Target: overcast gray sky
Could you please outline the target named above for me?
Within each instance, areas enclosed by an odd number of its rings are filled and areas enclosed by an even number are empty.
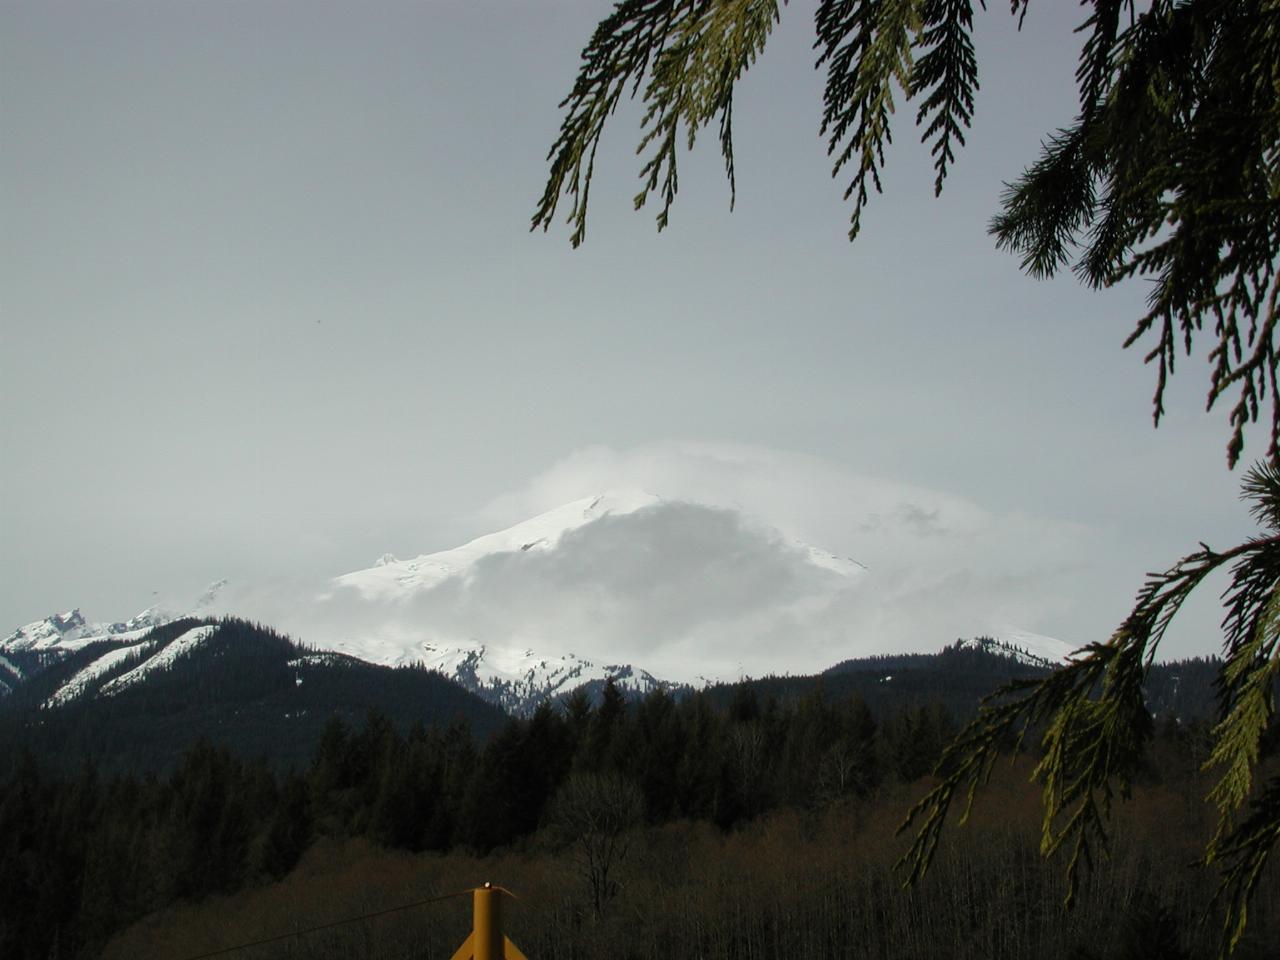
[[[1033,157],[1043,135],[1072,118],[1076,4],[1033,3],[1021,36],[1001,6],[979,17],[980,94],[974,127],[941,199],[933,199],[930,160],[901,108],[883,196],[874,198],[858,242],[846,242],[848,211],[818,135],[821,78],[813,69],[811,2],[792,3],[736,101],[738,204],[731,215],[713,135],[682,160],[681,191],[667,232],[656,234],[651,211],[634,212],[638,109],[620,110],[601,150],[586,247],[570,250],[567,229],[527,232],[579,50],[610,3],[594,0],[3,2],[0,6],[0,546],[0,631],[78,604],[91,619],[127,618],[156,596],[193,592],[211,580],[331,575],[367,565],[385,550],[404,556],[445,548],[604,483],[664,487],[654,492],[740,503],[824,548],[869,562],[965,565],[967,610],[985,581],[1025,569],[1017,625],[1081,643],[1109,633],[1148,569],[1163,568],[1200,541],[1227,546],[1251,528],[1224,462],[1226,410],[1203,414],[1204,352],[1178,366],[1162,428],[1150,429],[1153,371],[1120,345],[1143,307],[1143,288],[1091,293],[1069,278],[1033,282],[984,233],[1002,186]],[[985,533],[968,552],[931,550],[928,539],[859,539],[871,514],[898,500],[970,511]],[[1212,595],[1195,604],[1165,653],[1209,652],[1218,644]],[[948,620],[942,593],[916,630],[926,648]],[[1264,449],[1256,429],[1245,455]]]

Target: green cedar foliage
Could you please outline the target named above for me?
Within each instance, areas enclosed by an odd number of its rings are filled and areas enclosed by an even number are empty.
[[[978,715],[949,746],[937,768],[941,782],[911,810],[902,829],[920,822],[913,845],[903,861],[912,882],[922,876],[934,855],[950,807],[959,791],[967,795],[962,821],[1004,742],[1013,734],[1020,740],[1031,730],[1040,734],[1043,755],[1034,775],[1044,786],[1043,854],[1068,849],[1069,903],[1079,886],[1079,869],[1108,847],[1106,820],[1116,795],[1126,797],[1153,729],[1145,698],[1144,679],[1168,625],[1192,591],[1217,569],[1230,566],[1231,584],[1225,596],[1225,662],[1217,679],[1221,719],[1212,731],[1213,745],[1205,766],[1220,777],[1209,798],[1219,807],[1219,827],[1206,848],[1205,861],[1223,864],[1222,892],[1227,905],[1224,944],[1229,948],[1238,943],[1247,922],[1248,903],[1280,834],[1280,776],[1259,788],[1254,779],[1264,739],[1276,736],[1276,693],[1280,670],[1280,466],[1259,465],[1249,472],[1243,485],[1255,519],[1265,528],[1257,537],[1221,554],[1203,545],[1164,574],[1152,576],[1138,597],[1135,608],[1107,642],[1087,645],[1068,665],[1044,679],[1013,682],[991,697]],[[1238,814],[1248,806],[1251,814],[1240,823]]]
[[[1143,342],[1158,370],[1153,407],[1157,424],[1163,412],[1164,390],[1181,348],[1190,356],[1194,338],[1210,337],[1208,405],[1233,392],[1227,459],[1233,467],[1242,452],[1245,429],[1271,394],[1271,458],[1280,457],[1280,402],[1277,342],[1280,234],[1280,9],[1274,0],[1087,0],[1077,75],[1080,113],[1046,140],[1041,154],[1007,190],[991,228],[999,246],[1017,254],[1028,273],[1045,277],[1069,265],[1090,286],[1106,287],[1139,277],[1152,284],[1148,312],[1138,319],[1125,345]],[[657,228],[665,228],[678,187],[677,154],[681,135],[691,149],[701,128],[715,121],[733,202],[735,164],[732,131],[734,85],[762,52],[784,6],[774,0],[619,0],[584,48],[576,81],[564,101],[561,128],[548,154],[549,175],[531,225],[549,229],[562,197],[568,198],[572,245],[583,242],[595,157],[607,119],[625,96],[642,98],[640,208],[654,192],[662,195]],[[848,176],[845,198],[852,199],[851,239],[857,236],[870,191],[881,191],[880,174],[898,100],[916,102],[916,124],[933,155],[939,193],[973,116],[978,81],[972,0],[819,0],[815,20],[817,64],[826,73],[821,131],[833,160],[832,176]],[[1026,17],[1029,0],[1010,0],[1013,14]]]

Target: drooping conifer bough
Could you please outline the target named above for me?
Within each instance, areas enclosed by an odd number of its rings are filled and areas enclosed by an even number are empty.
[[[1280,837],[1280,772],[1255,785],[1262,741],[1275,728],[1275,693],[1280,675],[1280,464],[1258,463],[1244,477],[1244,495],[1262,529],[1257,536],[1221,554],[1204,545],[1163,574],[1150,576],[1132,611],[1107,642],[1090,644],[1076,653],[1069,664],[1042,680],[1011,683],[986,699],[978,715],[946,749],[935,771],[940,783],[912,808],[900,830],[916,827],[912,846],[901,862],[912,883],[926,872],[955,797],[964,793],[963,821],[1002,744],[1022,740],[1030,729],[1040,732],[1043,755],[1032,776],[1043,785],[1042,853],[1067,849],[1068,904],[1076,892],[1080,868],[1107,846],[1106,818],[1116,793],[1126,796],[1153,727],[1143,692],[1144,675],[1166,630],[1189,594],[1217,569],[1229,567],[1231,584],[1225,595],[1224,666],[1217,684],[1221,713],[1206,769],[1215,770],[1218,781],[1208,796],[1218,807],[1218,826],[1206,849],[1205,862],[1223,865],[1219,895],[1225,904],[1224,947],[1234,947],[1244,930],[1249,900]]]
[[[1069,900],[1081,866],[1106,844],[1106,815],[1151,734],[1141,682],[1169,623],[1191,591],[1216,569],[1229,567],[1221,683],[1222,715],[1209,764],[1221,777],[1211,796],[1221,814],[1205,860],[1223,865],[1224,946],[1234,946],[1245,926],[1249,898],[1280,835],[1280,777],[1257,784],[1260,744],[1275,724],[1275,693],[1280,666],[1280,390],[1277,348],[1280,241],[1280,0],[1081,0],[1078,115],[1046,136],[1040,155],[1006,189],[989,231],[1035,277],[1069,268],[1095,289],[1140,279],[1151,293],[1124,346],[1141,345],[1157,372],[1152,416],[1159,424],[1166,385],[1180,356],[1208,347],[1208,408],[1229,397],[1227,463],[1234,468],[1243,450],[1245,428],[1270,410],[1270,448],[1244,479],[1244,493],[1263,529],[1257,537],[1220,554],[1204,545],[1163,574],[1150,576],[1128,617],[1107,642],[1088,645],[1050,678],[1002,690],[944,754],[937,787],[912,810],[907,822],[919,830],[904,864],[911,881],[926,871],[957,790],[972,796],[1008,735],[1043,730],[1043,757],[1035,773],[1044,790],[1043,851],[1068,850]],[[624,96],[642,100],[638,209],[659,195],[658,229],[665,228],[678,188],[678,151],[714,122],[734,198],[733,97],[735,84],[762,52],[787,0],[620,0],[589,40],[548,159],[551,171],[531,224],[547,230],[564,198],[574,247],[583,242],[594,163],[605,124]],[[915,122],[933,157],[939,193],[973,116],[978,81],[972,0],[816,0],[816,66],[826,74],[821,131],[851,207],[851,240],[873,189],[877,192],[897,102],[916,104]],[[1013,16],[1026,18],[1030,0],[1009,0]]]
[[[1210,374],[1207,406],[1230,395],[1228,461],[1234,467],[1243,449],[1245,425],[1258,420],[1270,396],[1270,458],[1280,455],[1277,331],[1280,236],[1280,3],[1275,0],[1084,0],[1078,79],[1079,115],[1047,136],[1040,155],[1007,189],[990,227],[998,246],[1017,254],[1028,273],[1047,277],[1068,266],[1091,287],[1108,287],[1138,277],[1150,282],[1149,310],[1137,320],[1125,345],[1141,344],[1158,372],[1152,413],[1157,424],[1164,411],[1163,394],[1180,352],[1191,355],[1194,340],[1207,339]],[[633,200],[637,209],[659,195],[658,229],[665,228],[678,191],[678,151],[714,122],[734,198],[733,97],[735,84],[759,57],[786,4],[777,0],[620,0],[586,45],[576,81],[563,103],[561,129],[548,154],[550,173],[531,225],[548,229],[565,198],[573,246],[583,242],[595,157],[606,124],[624,97],[639,97],[644,106],[639,143],[641,188]],[[815,18],[817,65],[826,75],[821,132],[852,207],[850,238],[856,237],[871,190],[881,190],[880,174],[897,103],[915,103],[915,121],[934,158],[936,192],[940,192],[973,115],[979,75],[972,38],[975,4],[970,0],[818,0]],[[1030,0],[1010,0],[1013,14],[1026,18]]]

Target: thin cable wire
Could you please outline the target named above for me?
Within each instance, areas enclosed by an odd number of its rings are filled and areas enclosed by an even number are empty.
[[[272,937],[249,942],[205,953],[184,958],[184,960],[200,960],[281,941],[348,924],[375,918],[389,914],[472,894],[474,890],[469,889],[409,903],[358,916],[332,922]]]

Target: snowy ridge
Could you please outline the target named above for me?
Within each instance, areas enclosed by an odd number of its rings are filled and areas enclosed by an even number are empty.
[[[20,627],[0,642],[0,650],[13,652],[40,651],[68,652],[80,649],[92,643],[108,640],[129,642],[139,640],[153,628],[178,619],[178,615],[160,607],[150,607],[128,621],[111,623],[86,621],[78,608],[62,614],[57,614]]]
[[[75,608],[65,613],[52,615],[42,620],[33,622],[19,628],[0,642],[0,650],[22,651],[29,650],[43,650],[61,646],[68,646],[78,640],[85,631],[87,626],[79,610]],[[94,630],[90,632],[106,632],[104,627],[101,631]]]
[[[659,504],[659,498],[638,490],[607,493],[574,501],[498,532],[479,537],[453,549],[422,555],[410,560],[397,560],[392,554],[385,554],[371,567],[334,578],[335,586],[353,588],[367,599],[394,599],[415,591],[430,588],[451,577],[465,575],[481,559],[492,554],[530,552],[546,552],[555,548],[566,533],[609,515],[624,515]]]
[[[13,679],[20,680],[24,678],[24,672],[4,656],[0,656],[0,671],[11,675]]]
[[[624,690],[641,695],[658,688],[671,689],[678,685],[657,678],[648,672],[628,664],[598,663],[578,657],[572,653],[557,656],[537,653],[531,649],[506,647],[474,641],[461,644],[420,643],[401,652],[393,663],[388,663],[385,642],[375,637],[336,642],[332,645],[335,650],[361,660],[389,665],[415,664],[439,673],[509,712],[527,715],[543,702],[564,695],[585,684],[613,679]]]
[[[85,694],[97,679],[130,657],[149,650],[153,644],[142,643],[109,651],[78,672],[52,695],[43,705],[47,708],[61,706]]]
[[[102,687],[100,694],[107,696],[113,695],[142,680],[154,671],[166,668],[207,640],[218,630],[217,626],[200,626],[187,631],[169,643],[161,650],[130,671],[118,677],[114,678]]]
[[[982,636],[958,641],[957,647],[961,649],[977,649],[1011,658],[1027,665],[1052,669],[1065,663],[1074,651],[1072,646],[1057,639],[1026,631],[1010,630],[1001,632],[996,636]]]
[[[1028,631],[1007,627],[997,631],[995,640],[1008,646],[1023,650],[1047,660],[1056,665],[1067,662],[1077,650],[1076,646],[1059,639]]]
[[[62,706],[94,691],[98,680],[131,658],[143,655],[143,661],[127,672],[110,680],[96,690],[96,695],[111,696],[144,679],[153,672],[167,667],[208,639],[217,630],[217,626],[201,626],[188,631],[161,647],[157,641],[147,641],[109,650],[78,671],[49,697],[42,706],[47,709]]]
[[[0,696],[12,692],[25,678],[23,671],[5,657],[0,656]]]
[[[152,605],[124,622],[104,622],[86,621],[79,608],[74,608],[65,613],[56,614],[20,627],[0,641],[0,654],[6,652],[47,651],[64,654],[104,640],[131,642],[140,640],[152,629],[186,616],[205,617],[228,582],[223,578],[210,584],[193,603],[180,610],[164,605]]]
[[[366,599],[400,599],[417,591],[428,589],[452,577],[466,577],[478,561],[494,554],[545,553],[554,551],[566,534],[606,517],[628,515],[669,502],[642,490],[611,491],[573,501],[503,530],[476,538],[458,547],[420,556],[410,560],[400,560],[390,553],[384,554],[371,567],[337,577],[333,582],[335,586],[355,589]],[[863,565],[849,558],[843,558],[794,540],[790,545],[814,565],[847,578],[855,577],[866,569]]]

